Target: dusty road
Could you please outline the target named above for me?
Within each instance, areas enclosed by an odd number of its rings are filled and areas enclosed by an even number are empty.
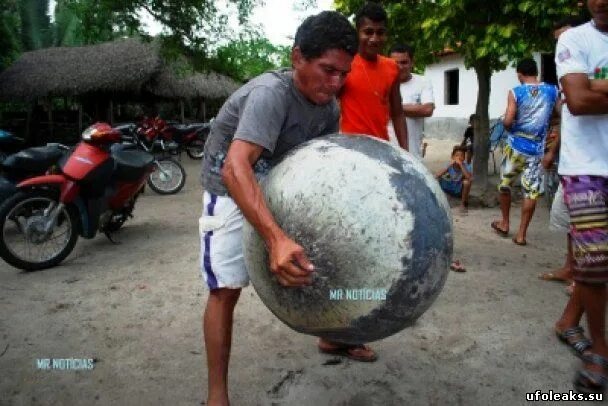
[[[572,389],[571,380],[579,362],[555,339],[551,329],[566,300],[563,285],[538,281],[537,274],[562,264],[565,251],[565,238],[548,230],[548,210],[541,206],[532,223],[528,247],[519,247],[491,232],[489,225],[499,209],[471,209],[467,217],[454,213],[455,257],[463,260],[469,271],[463,274],[451,273],[441,296],[415,327],[373,344],[381,359],[371,365],[345,361],[335,363],[317,352],[314,338],[295,333],[281,323],[265,308],[251,287],[244,290],[237,310],[230,380],[233,405],[291,404],[296,405],[513,405],[526,403],[526,393],[538,390],[566,392]],[[44,272],[23,273],[0,261],[0,405],[200,405],[206,397],[206,372],[200,313],[207,298],[198,271],[199,163],[183,157],[189,176],[185,189],[179,195],[163,197],[148,191],[137,205],[135,216],[116,238],[122,243],[114,246],[103,235],[88,241],[80,240],[71,256],[60,266]],[[39,370],[36,360],[47,358],[95,359],[93,370]],[[432,140],[427,162],[433,169],[447,160],[452,143]],[[519,211],[514,210],[514,225],[519,219]]]

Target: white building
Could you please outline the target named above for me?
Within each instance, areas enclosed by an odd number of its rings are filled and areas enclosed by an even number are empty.
[[[425,136],[433,138],[461,138],[467,125],[469,116],[475,112],[478,92],[478,86],[476,74],[473,69],[466,69],[463,58],[457,54],[451,54],[442,56],[439,62],[427,66],[424,75],[432,83],[435,100],[435,109],[432,117],[425,120]],[[506,70],[494,73],[491,80],[491,88],[489,110],[489,119],[496,119],[505,114],[507,103],[508,90],[519,84],[515,67],[508,67]],[[533,57],[537,62],[541,76],[541,80],[551,83],[556,83],[555,65],[552,54],[535,53]]]

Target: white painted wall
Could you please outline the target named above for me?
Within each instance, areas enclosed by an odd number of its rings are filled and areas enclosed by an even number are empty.
[[[463,58],[458,55],[449,55],[444,57],[437,63],[427,66],[424,75],[432,84],[435,97],[435,110],[433,115],[434,119],[447,118],[467,119],[475,111],[477,99],[478,88],[476,75],[473,69],[465,69]],[[516,72],[514,67],[508,67],[506,70],[494,73],[491,80],[491,89],[489,111],[490,119],[497,118],[504,114],[506,108],[508,91],[518,84]],[[459,68],[459,105],[445,105],[445,71]],[[541,57],[539,53],[535,53],[534,57],[541,71]]]

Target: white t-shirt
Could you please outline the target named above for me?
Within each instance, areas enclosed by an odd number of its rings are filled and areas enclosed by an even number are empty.
[[[562,110],[561,144],[560,153],[559,174],[572,176],[583,175],[608,176],[608,114],[572,116],[565,103]],[[556,60],[558,78],[574,73],[586,73],[590,79],[594,79],[596,71],[601,75],[604,68],[604,75],[608,74],[608,35],[596,30],[591,22],[568,30],[560,36],[556,50]]]
[[[400,91],[403,104],[423,104],[434,103],[433,89],[431,83],[422,76],[416,74],[412,74],[412,78],[408,81],[400,84]],[[408,131],[408,142],[410,152],[416,156],[421,157],[421,146],[424,127],[424,118],[406,118],[406,122]],[[396,142],[395,132],[391,121],[388,128],[390,142]]]

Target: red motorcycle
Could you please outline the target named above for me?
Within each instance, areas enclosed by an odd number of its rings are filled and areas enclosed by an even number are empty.
[[[118,131],[123,135],[124,147],[137,148],[152,154],[154,157],[154,163],[157,169],[149,175],[148,184],[152,190],[163,195],[168,195],[177,193],[184,187],[187,173],[178,160],[173,159],[173,155],[177,155],[177,144],[171,141],[167,142],[162,138],[160,133],[156,127],[149,127],[137,126],[134,124],[123,124],[113,128]]]
[[[154,141],[154,145],[149,145],[155,151],[170,151],[179,156],[184,149],[188,156],[193,159],[202,159],[203,155],[204,146],[210,131],[211,123],[202,123],[182,124],[168,123],[159,117],[152,118],[146,117],[140,123],[137,131],[146,139],[150,142]]]
[[[121,133],[105,123],[97,123],[82,132],[82,140],[60,166],[60,171],[30,178],[17,184],[17,192],[0,206],[0,256],[8,263],[18,268],[29,271],[47,268],[57,265],[72,251],[79,235],[88,239],[93,238],[99,230],[111,240],[111,233],[117,231],[132,214],[136,200],[142,192],[148,176],[154,169],[154,157],[149,153],[115,144],[121,140]]]

